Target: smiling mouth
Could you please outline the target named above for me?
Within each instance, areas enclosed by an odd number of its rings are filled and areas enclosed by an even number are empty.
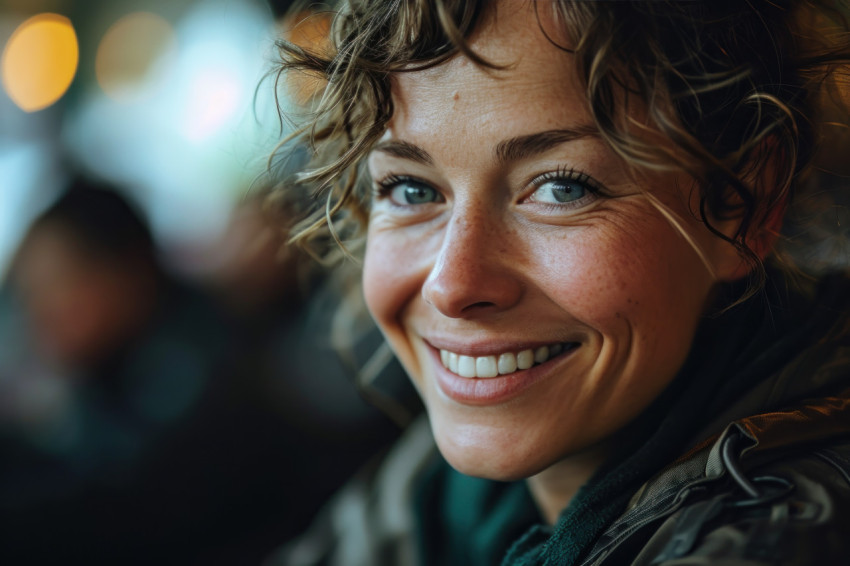
[[[440,349],[440,358],[444,367],[453,373],[465,378],[493,378],[508,375],[544,363],[557,356],[578,347],[578,342],[562,342],[516,352],[507,352],[496,355],[482,356],[478,357],[462,355],[446,350]]]

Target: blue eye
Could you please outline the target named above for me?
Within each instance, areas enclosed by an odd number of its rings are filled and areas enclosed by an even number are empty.
[[[585,196],[587,190],[585,186],[578,182],[566,180],[556,180],[543,183],[534,194],[535,198],[538,202],[563,203],[572,202],[580,199]]]
[[[546,173],[533,180],[531,184],[537,188],[531,195],[528,200],[537,203],[556,205],[582,204],[592,201],[596,196],[597,192],[591,183],[588,175],[569,170]]]
[[[387,196],[394,204],[402,206],[413,206],[434,203],[443,201],[442,195],[436,189],[425,183],[409,177],[391,176],[379,182],[379,194],[382,196]]]

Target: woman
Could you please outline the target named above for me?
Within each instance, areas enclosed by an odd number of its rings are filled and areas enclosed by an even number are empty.
[[[422,396],[440,457],[429,450],[428,434],[415,427],[374,477],[351,487],[306,538],[284,552],[283,563],[398,564],[833,564],[850,551],[839,533],[850,518],[850,407],[845,279],[832,277],[806,291],[790,291],[775,263],[777,239],[786,209],[793,209],[815,138],[817,92],[850,52],[830,35],[816,44],[810,27],[841,15],[830,6],[799,2],[387,2],[350,0],[335,20],[335,51],[327,57],[283,44],[284,67],[322,73],[328,82],[304,131],[316,150],[313,167],[300,177],[300,186],[327,191],[327,200],[303,229],[301,240],[343,235],[359,220],[367,231],[362,279],[367,307]]]

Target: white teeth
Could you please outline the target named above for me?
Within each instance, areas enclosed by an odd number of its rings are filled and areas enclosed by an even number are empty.
[[[497,367],[496,356],[488,356],[484,357],[476,357],[476,376],[482,378],[496,377],[499,373]]]
[[[498,363],[498,372],[502,375],[512,373],[517,370],[517,361],[516,356],[512,353],[504,353],[499,356]]]
[[[542,346],[535,349],[527,349],[516,353],[508,352],[497,355],[477,357],[461,355],[445,350],[440,350],[440,357],[442,364],[452,372],[462,377],[469,378],[491,378],[512,373],[518,370],[530,369],[533,365],[543,363],[572,347],[573,343],[559,343],[548,346]]]
[[[517,363],[518,369],[523,370],[528,369],[533,366],[534,362],[534,351],[530,350],[523,350],[517,354]]]
[[[476,365],[474,357],[460,355],[458,358],[458,369],[457,374],[463,377],[476,377]]]

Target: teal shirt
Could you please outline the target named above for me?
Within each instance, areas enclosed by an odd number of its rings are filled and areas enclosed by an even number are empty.
[[[448,566],[490,566],[501,563],[509,548],[527,531],[542,520],[525,482],[499,482],[467,476],[453,469],[439,456],[434,463],[424,474],[416,500],[416,514],[420,521],[419,530],[420,564]]]

